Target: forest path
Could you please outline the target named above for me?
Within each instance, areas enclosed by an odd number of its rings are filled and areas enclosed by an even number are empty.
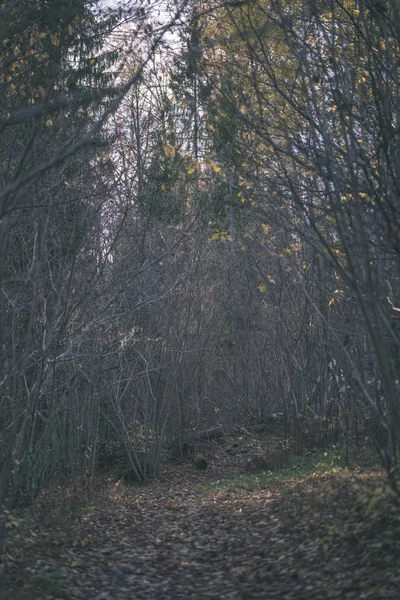
[[[217,473],[212,469],[200,472],[187,464],[167,468],[159,479],[144,487],[111,487],[103,498],[79,511],[79,515],[72,526],[63,527],[60,521],[49,529],[38,528],[18,561],[14,555],[14,575],[25,577],[20,594],[1,596],[10,599],[133,600],[281,599],[285,600],[368,599],[400,598],[400,515],[392,511],[381,474],[374,472],[353,474],[339,473],[318,477],[294,477],[266,486],[254,478],[255,485],[212,483]]]

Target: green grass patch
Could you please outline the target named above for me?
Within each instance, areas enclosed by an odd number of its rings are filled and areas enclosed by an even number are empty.
[[[247,473],[237,477],[227,479],[223,479],[216,482],[202,485],[200,489],[204,496],[212,495],[216,493],[224,493],[235,492],[239,490],[245,490],[249,492],[254,492],[267,489],[275,489],[283,491],[302,479],[309,477],[321,478],[331,476],[348,470],[346,463],[344,452],[337,446],[333,446],[324,451],[309,451],[300,456],[296,456],[292,457],[291,466],[271,471],[263,471],[252,473]],[[352,469],[358,470],[357,460],[352,460]]]
[[[0,573],[0,600],[37,600],[40,598],[66,598],[68,597],[63,589],[63,577],[61,572],[41,573],[43,574],[29,572],[25,578],[22,572],[18,574],[14,573]]]

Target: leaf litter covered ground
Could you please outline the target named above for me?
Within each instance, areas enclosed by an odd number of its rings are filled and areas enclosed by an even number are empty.
[[[60,599],[115,600],[288,599],[306,600],[337,599],[400,599],[400,513],[379,470],[367,468],[349,472],[339,468],[334,456],[324,457],[322,464],[313,456],[287,470],[237,476],[244,467],[239,457],[223,456],[221,452],[206,471],[197,471],[190,462],[163,467],[160,477],[146,486],[127,487],[111,483],[100,492],[92,490],[91,499],[79,488],[61,507],[61,498],[46,496],[31,509],[13,517],[16,528],[11,530],[7,553],[3,558],[0,573],[0,600]]]

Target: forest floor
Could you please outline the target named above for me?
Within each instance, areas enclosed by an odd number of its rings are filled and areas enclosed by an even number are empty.
[[[255,474],[243,474],[243,455],[231,448],[220,448],[206,471],[197,471],[189,461],[179,464],[166,464],[157,479],[144,486],[126,487],[104,479],[97,481],[99,488],[49,491],[30,508],[10,515],[10,533],[7,551],[0,559],[0,600],[6,600],[175,600],[242,599],[323,600],[400,599],[400,512],[381,472],[375,467],[355,465],[350,471],[345,468],[336,448],[300,457],[290,468]]]

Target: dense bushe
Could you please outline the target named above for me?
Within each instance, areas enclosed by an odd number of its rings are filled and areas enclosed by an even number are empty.
[[[126,484],[134,489],[157,478],[170,463],[209,478],[222,453],[243,459],[243,473],[273,472],[293,468],[303,456],[335,447],[349,468],[355,455],[373,447],[394,498],[400,498],[400,193],[400,64],[400,5],[398,0],[165,0],[115,3],[110,8],[94,0],[0,0],[0,508],[0,551],[4,551],[11,511],[29,510],[44,493],[100,478],[110,486]],[[265,448],[242,449],[248,433],[267,439]]]

